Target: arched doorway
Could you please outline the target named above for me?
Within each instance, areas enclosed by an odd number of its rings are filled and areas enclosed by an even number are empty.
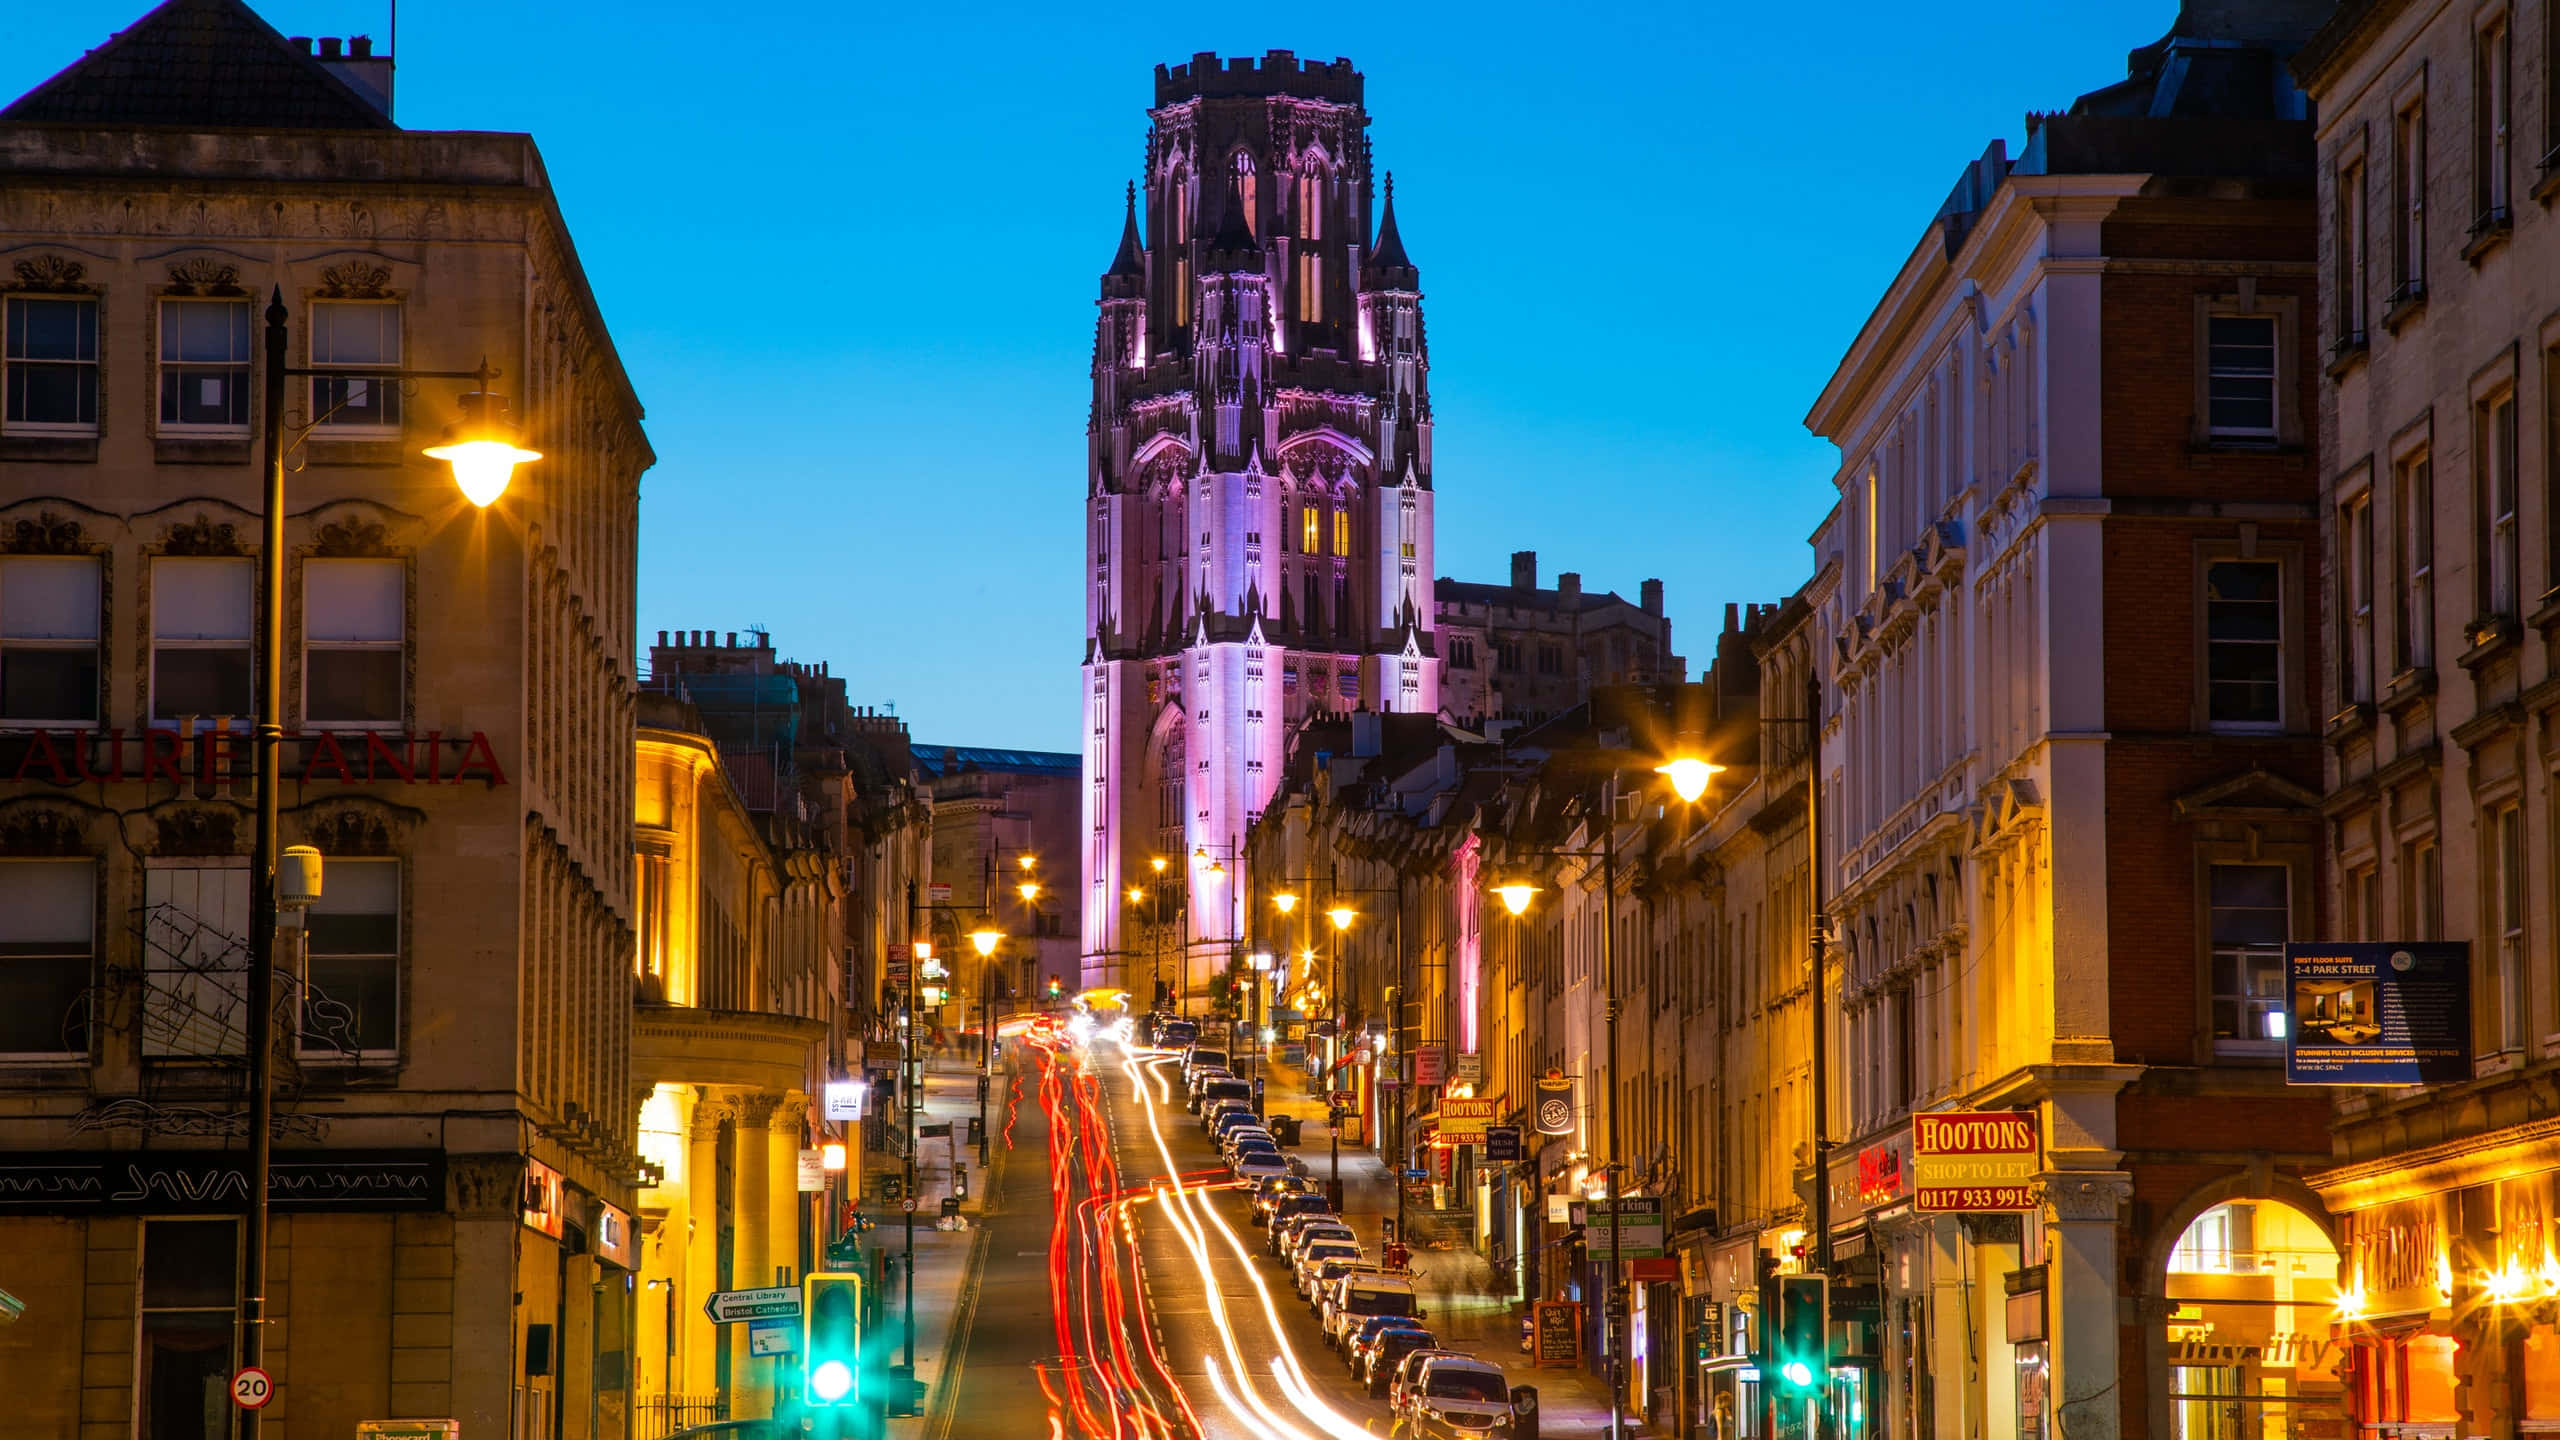
[[[2335,1311],[2337,1252],[2320,1222],[2278,1199],[2236,1198],[2211,1205],[2194,1216],[2168,1254],[2166,1272],[2169,1427],[2170,1440],[2301,1440],[2342,1434],[2341,1346],[2330,1337]]]

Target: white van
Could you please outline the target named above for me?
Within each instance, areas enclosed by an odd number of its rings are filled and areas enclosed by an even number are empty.
[[[1321,1313],[1326,1345],[1338,1348],[1347,1332],[1368,1316],[1397,1315],[1418,1319],[1425,1318],[1413,1282],[1399,1277],[1356,1273],[1342,1276],[1326,1294]]]

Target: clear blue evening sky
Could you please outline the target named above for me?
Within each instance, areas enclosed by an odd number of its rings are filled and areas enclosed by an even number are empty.
[[[1963,165],[1997,135],[2018,146],[2024,116],[2121,77],[2125,52],[2166,32],[2175,0],[1979,0],[1561,7],[1505,1],[1340,6],[559,3],[413,0],[400,17],[397,118],[410,127],[531,131],[538,139],[661,458],[642,484],[641,629],[770,627],[784,655],[832,661],[859,700],[894,704],[922,739],[1075,749],[1084,438],[1095,281],[1116,241],[1122,187],[1140,165],[1153,66],[1206,51],[1352,57],[1366,74],[1377,162],[1397,173],[1400,225],[1423,277],[1432,348],[1442,573],[1498,580],[1517,547],[1602,589],[1664,577],[1681,649],[1703,664],[1726,601],[1777,600],[1806,578],[1808,533],[1829,506],[1832,451],[1801,425],[1812,399]],[[148,9],[147,0],[11,6],[0,99],[22,93]],[[285,33],[389,35],[385,0],[263,0],[262,13]]]

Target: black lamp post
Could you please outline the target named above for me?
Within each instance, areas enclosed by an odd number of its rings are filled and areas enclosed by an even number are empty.
[[[262,617],[257,636],[258,720],[254,733],[256,824],[251,868],[251,923],[246,1042],[250,1058],[249,1211],[241,1280],[242,1364],[253,1368],[263,1364],[276,1034],[274,971],[279,913],[277,882],[280,820],[285,574],[285,479],[288,450],[336,412],[323,413],[289,436],[285,410],[287,377],[327,377],[341,372],[287,367],[288,313],[278,286],[263,316],[263,533],[259,567]],[[504,402],[487,388],[496,373],[484,362],[476,371],[364,371],[367,380],[470,379],[478,383],[463,399],[464,421],[423,454],[449,463],[466,498],[484,508],[502,495],[517,464],[541,458],[540,453],[519,447],[501,419]],[[239,1410],[240,1440],[258,1440],[261,1410]]]

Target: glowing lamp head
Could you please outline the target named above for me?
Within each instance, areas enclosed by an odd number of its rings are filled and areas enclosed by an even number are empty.
[[[983,958],[992,956],[1003,937],[1003,932],[990,926],[982,926],[971,931],[969,937],[978,954]]]
[[[1347,931],[1359,913],[1350,907],[1338,905],[1328,909],[1325,913],[1337,931]]]
[[[829,1142],[820,1146],[823,1169],[830,1173],[842,1173],[847,1167],[847,1148],[843,1143]]]
[[[1042,888],[1039,882],[1026,880],[1016,887],[1022,899],[1027,902],[1035,900]]]
[[[842,1360],[830,1359],[820,1363],[810,1371],[809,1382],[812,1394],[818,1399],[830,1403],[843,1399],[851,1390],[854,1376],[851,1367]]]
[[[1169,862],[1164,856],[1150,856],[1150,864],[1154,871],[1160,875],[1165,871]]]
[[[1037,863],[1037,856],[1029,853],[1024,853],[1017,856],[1017,867],[1026,871],[1035,867]]]
[[[515,428],[503,419],[504,397],[476,390],[461,397],[462,420],[446,427],[439,443],[422,451],[427,458],[445,461],[451,468],[457,485],[474,506],[484,508],[496,501],[508,488],[515,466],[543,458],[540,453],[517,445]]]
[[[1693,756],[1680,756],[1657,767],[1657,771],[1668,778],[1676,794],[1686,803],[1694,803],[1703,796],[1713,776],[1725,768]]]
[[[1517,917],[1525,913],[1535,896],[1539,887],[1526,881],[1514,880],[1494,887],[1494,892],[1500,899],[1510,915]]]
[[[1291,915],[1296,907],[1299,897],[1290,892],[1280,892],[1272,897],[1275,906],[1283,916]]]

